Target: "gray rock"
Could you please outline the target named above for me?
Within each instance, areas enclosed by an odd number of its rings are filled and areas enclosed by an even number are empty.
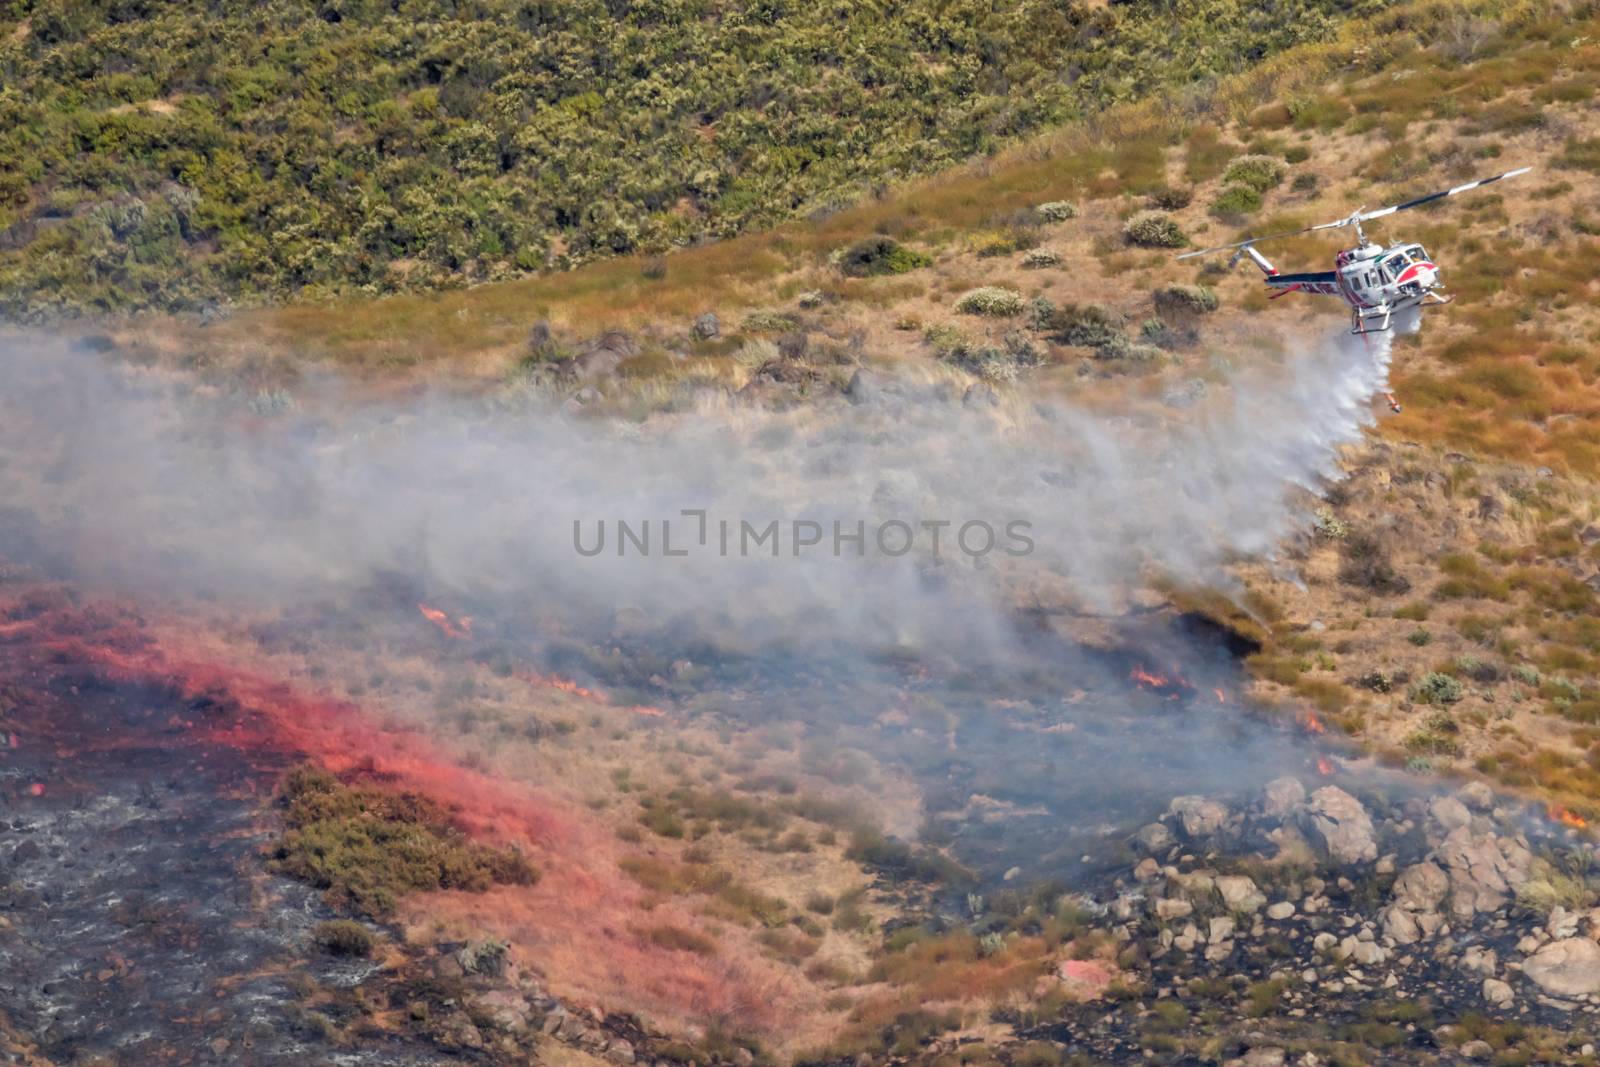
[[[706,312],[697,317],[694,321],[692,331],[696,337],[707,340],[717,338],[720,334],[720,321],[717,315],[711,312]]]
[[[1459,918],[1470,918],[1474,913],[1496,911],[1507,903],[1510,894],[1528,879],[1532,853],[1518,840],[1489,833],[1474,836],[1467,827],[1461,827],[1451,831],[1437,849],[1438,857],[1449,873],[1451,912]]]
[[[1482,782],[1471,782],[1460,788],[1457,792],[1458,797],[1464,802],[1469,809],[1480,812],[1488,812],[1493,808],[1495,801],[1495,794],[1490,786]]]
[[[1475,1061],[1485,1061],[1491,1058],[1494,1050],[1487,1042],[1480,1039],[1476,1039],[1465,1043],[1460,1046],[1460,1053],[1468,1059]]]
[[[1439,824],[1449,831],[1470,825],[1471,815],[1465,804],[1454,796],[1445,795],[1434,798],[1429,807],[1430,813]]]
[[[1163,921],[1169,921],[1188,917],[1193,911],[1193,906],[1189,901],[1176,898],[1164,898],[1156,902],[1156,913],[1158,918]]]
[[[1295,913],[1295,906],[1292,902],[1280,901],[1267,906],[1265,914],[1268,918],[1275,921],[1281,921],[1287,919]]]
[[[1279,818],[1287,816],[1305,802],[1306,790],[1299,780],[1291,776],[1285,776],[1273,780],[1264,787],[1261,802],[1261,808],[1264,814],[1270,817]]]
[[[1217,890],[1221,896],[1224,904],[1231,912],[1252,913],[1260,909],[1266,903],[1266,898],[1257,888],[1252,879],[1244,876],[1234,876],[1218,875],[1215,880]]]
[[[1353,796],[1336,786],[1325,786],[1312,793],[1309,803],[1312,826],[1330,855],[1345,864],[1376,860],[1377,848],[1371,820],[1361,803]]]
[[[1192,839],[1196,839],[1211,836],[1223,828],[1229,815],[1227,807],[1219,802],[1200,796],[1191,795],[1174,798],[1169,805],[1169,813],[1178,818],[1185,834]]]
[[[1397,878],[1392,890],[1392,899],[1397,906],[1413,912],[1432,911],[1437,909],[1449,888],[1449,879],[1445,872],[1432,862],[1425,861],[1406,868]]]
[[[1210,920],[1208,934],[1208,943],[1217,944],[1231,939],[1234,935],[1236,927],[1235,920],[1230,917],[1215,917]]]
[[[1600,992],[1600,945],[1586,938],[1568,938],[1548,943],[1523,963],[1523,973],[1544,991],[1559,996],[1583,996]]]
[[[1161,823],[1149,823],[1134,834],[1134,840],[1149,853],[1161,852],[1171,848],[1175,840],[1169,829]]]
[[[1479,945],[1469,947],[1464,951],[1460,960],[1460,965],[1464,970],[1491,977],[1498,972],[1498,955],[1494,950]]]

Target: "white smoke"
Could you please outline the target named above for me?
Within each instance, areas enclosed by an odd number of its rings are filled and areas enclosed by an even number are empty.
[[[1340,337],[1308,342],[1295,355],[1228,374],[1190,406],[1116,419],[1065,402],[1012,396],[996,407],[967,407],[914,378],[889,381],[871,403],[830,401],[779,413],[721,400],[631,426],[564,416],[559,410],[432,398],[401,409],[349,401],[331,418],[253,416],[243,398],[210,393],[169,375],[120,365],[41,341],[0,350],[1,531],[12,538],[4,554],[30,554],[72,578],[125,590],[164,590],[271,601],[357,589],[380,570],[399,570],[464,601],[523,602],[531,614],[595,620],[628,605],[659,625],[712,626],[755,642],[821,633],[845,643],[978,647],[1002,638],[1005,592],[1050,580],[1084,605],[1113,606],[1157,570],[1198,581],[1217,580],[1228,557],[1267,552],[1299,521],[1290,493],[1335,475],[1339,449],[1359,437],[1387,371],[1387,341]],[[874,533],[894,519],[918,532],[917,550],[892,559],[876,550]],[[987,523],[998,546],[978,560],[954,542],[960,526]],[[741,521],[760,531],[777,520],[780,553],[740,551]],[[618,555],[617,520],[651,530],[651,552]],[[794,556],[795,521],[817,523],[823,540]],[[1031,554],[1007,555],[1007,524],[1026,523]],[[867,530],[865,558],[848,541],[834,554],[833,528]],[[605,521],[606,551],[588,558],[574,548],[574,522],[590,547]],[[663,520],[685,556],[663,556]],[[704,510],[710,527],[704,548],[691,510]],[[720,521],[732,523],[731,553],[720,553]],[[945,522],[935,560],[931,523]]]

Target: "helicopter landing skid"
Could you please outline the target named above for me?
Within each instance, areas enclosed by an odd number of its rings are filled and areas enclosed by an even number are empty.
[[[1351,333],[1358,336],[1389,331],[1391,327],[1392,312],[1388,305],[1365,312],[1359,310],[1354,312]]]

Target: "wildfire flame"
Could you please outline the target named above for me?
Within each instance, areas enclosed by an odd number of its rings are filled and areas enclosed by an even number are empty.
[[[1319,757],[1317,761],[1317,769],[1319,774],[1325,777],[1331,777],[1334,773],[1334,768],[1330,761],[1325,757]]]
[[[610,699],[604,692],[582,686],[572,680],[559,675],[528,672],[518,672],[517,677],[532,685],[556,689],[590,702],[610,704]],[[659,708],[642,705],[634,705],[628,709],[642,715],[653,717],[663,717],[665,713]]]
[[[454,639],[463,639],[470,638],[472,634],[472,617],[464,616],[453,619],[445,612],[423,603],[418,603],[418,609],[422,615],[437,627],[447,636]]]
[[[1171,684],[1165,676],[1152,673],[1141,666],[1135,666],[1130,672],[1129,677],[1139,685],[1143,687],[1158,688],[1164,688]]]
[[[1227,705],[1228,701],[1227,696],[1225,692],[1222,688],[1219,687],[1212,689],[1218,703]]]
[[[1574,812],[1562,806],[1553,804],[1547,807],[1547,816],[1553,821],[1578,829],[1585,829],[1588,825],[1588,820]]]
[[[1306,710],[1301,715],[1299,720],[1302,727],[1312,734],[1320,735],[1326,733],[1326,726],[1314,711]]]

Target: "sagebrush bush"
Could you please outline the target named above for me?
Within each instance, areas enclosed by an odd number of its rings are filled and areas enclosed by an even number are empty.
[[[1193,200],[1193,188],[1178,186],[1180,187],[1164,186],[1149,194],[1148,201],[1153,209],[1180,210],[1188,206]]]
[[[1129,218],[1123,226],[1123,235],[1128,242],[1142,247],[1163,248],[1179,248],[1188,245],[1188,239],[1176,222],[1168,215],[1160,211],[1148,210],[1137,213]]]
[[[1239,157],[1232,161],[1224,172],[1222,180],[1225,185],[1242,185],[1260,194],[1282,183],[1286,171],[1285,161],[1275,156],[1260,154],[1252,154]]]
[[[1180,284],[1174,284],[1155,290],[1153,294],[1153,300],[1157,310],[1166,313],[1177,313],[1202,314],[1216,311],[1220,305],[1219,299],[1214,291],[1206,287]]]
[[[1126,349],[1129,342],[1124,332],[1121,318],[1097,305],[1067,304],[1053,310],[1043,327],[1050,337],[1064,344],[1094,348],[1098,350],[1111,349],[1119,352]]]
[[[1006,317],[1021,314],[1026,306],[1022,294],[1013,289],[997,286],[983,286],[965,293],[957,300],[955,307],[958,312],[991,317]]]
[[[1248,214],[1260,210],[1263,203],[1261,195],[1257,190],[1242,184],[1234,184],[1226,187],[1213,201],[1210,207],[1211,214],[1223,218]]]
[[[1463,698],[1465,691],[1461,682],[1452,676],[1437,672],[1429,672],[1414,685],[1411,695],[1413,700],[1427,704],[1450,704],[1458,702]]]
[[[1067,201],[1050,201],[1039,205],[1034,209],[1040,217],[1049,222],[1059,222],[1076,218],[1079,210],[1075,204]]]
[[[1047,249],[1033,249],[1026,252],[1022,257],[1021,264],[1024,268],[1037,269],[1058,266],[1062,263],[1062,256],[1058,252]]]

